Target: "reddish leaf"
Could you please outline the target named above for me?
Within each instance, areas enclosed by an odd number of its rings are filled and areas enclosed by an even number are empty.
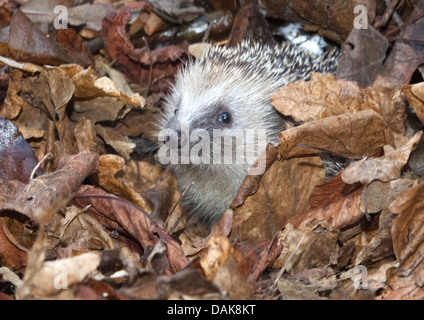
[[[172,45],[153,50],[149,53],[146,48],[136,49],[132,43],[125,29],[131,18],[132,11],[136,9],[147,10],[150,8],[148,3],[144,2],[137,2],[127,6],[118,13],[113,12],[109,12],[103,21],[102,34],[102,38],[104,42],[106,51],[111,60],[115,61],[115,66],[134,81],[146,85],[149,83],[150,71],[151,64],[153,66],[152,73],[152,82],[156,83],[154,89],[163,91],[169,87],[169,78],[174,76],[181,62],[181,57],[187,54],[188,50],[186,46],[176,46]]]
[[[321,221],[322,220],[327,221],[331,226],[339,229],[347,226],[361,219],[364,215],[360,208],[361,200],[360,202],[360,197],[363,191],[363,187],[346,196],[340,195],[325,207],[315,207],[303,213],[295,215],[286,222],[286,225],[290,223],[296,228],[298,228],[306,225],[313,220]]]
[[[4,219],[6,218],[0,218],[0,265],[5,266],[11,268],[15,268],[19,269],[25,266],[27,257],[26,250],[19,245],[12,234],[10,233],[5,224]]]
[[[75,200],[79,205],[83,207],[91,205],[89,210],[98,221],[103,225],[109,228],[117,230],[120,233],[128,234],[135,238],[145,251],[149,246],[153,247],[160,238],[166,244],[168,252],[168,258],[170,263],[170,267],[167,271],[172,274],[181,270],[188,264],[188,260],[185,256],[179,244],[155,222],[151,220],[150,216],[131,203],[117,197],[98,188],[87,186],[81,186],[77,191]]]
[[[74,29],[59,29],[57,33],[57,39],[60,44],[71,51],[78,52],[86,56],[86,58],[90,60],[90,65],[93,66],[95,65],[93,56],[88,48],[82,44],[81,39],[75,31]]]

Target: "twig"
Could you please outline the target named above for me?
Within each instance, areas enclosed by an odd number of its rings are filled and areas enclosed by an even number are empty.
[[[193,182],[191,182],[186,188],[183,192],[181,196],[172,209],[170,213],[170,215],[173,213],[177,206],[181,201],[190,187],[195,183]]]
[[[186,188],[181,195],[181,196],[175,204],[169,214],[167,220],[165,221],[165,225],[166,225],[168,221],[170,216],[172,216],[172,214],[178,205],[182,200],[188,190],[194,183],[195,182],[191,182]],[[169,233],[173,233],[173,232],[177,226],[180,221],[180,219],[177,219],[177,221],[172,228],[171,232]]]
[[[399,38],[389,38],[390,41],[402,41],[410,43],[415,43],[424,44],[424,40],[420,39],[415,39]]]
[[[54,156],[50,153],[47,153],[37,164],[32,171],[30,176],[30,180],[31,182],[34,178],[36,172],[42,163],[48,158],[50,158]]]
[[[169,233],[171,234],[175,232],[174,231],[178,225],[181,219],[180,218],[179,216],[176,221],[172,227]]]
[[[402,28],[404,29],[405,28],[409,25],[413,23],[418,20],[424,16],[424,12],[423,10],[419,10],[416,15],[415,15],[407,21],[402,25],[395,28],[388,32],[386,35],[387,38],[391,35],[397,32]]]
[[[382,27],[386,25],[392,16],[393,14],[393,19],[395,23],[401,21],[399,16],[395,10],[395,9],[399,2],[399,0],[395,0],[389,1],[391,0],[385,0],[385,3],[387,7],[382,17],[375,25],[376,28]]]

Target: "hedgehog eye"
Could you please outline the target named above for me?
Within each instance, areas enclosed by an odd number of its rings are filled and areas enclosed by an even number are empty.
[[[226,112],[221,113],[218,117],[218,121],[225,124],[229,124],[231,121],[231,117],[230,113]]]

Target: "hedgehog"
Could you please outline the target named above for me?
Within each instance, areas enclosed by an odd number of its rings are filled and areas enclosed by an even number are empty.
[[[179,71],[170,92],[164,99],[161,114],[157,121],[158,146],[164,148],[162,155],[169,155],[173,149],[177,155],[177,161],[164,161],[176,178],[183,197],[182,201],[189,221],[199,222],[209,228],[219,220],[236,195],[254,160],[238,161],[232,138],[221,144],[222,139],[213,139],[213,134],[221,130],[223,136],[241,131],[253,130],[266,132],[266,143],[278,144],[280,132],[284,130],[289,120],[275,110],[271,104],[271,97],[284,85],[301,79],[308,80],[312,72],[335,73],[340,55],[338,48],[319,55],[314,54],[288,41],[273,47],[245,40],[235,47],[212,46],[198,59],[188,61],[183,69]],[[197,155],[209,160],[204,162],[192,159],[192,154],[183,158],[183,150],[186,146],[189,151],[204,139],[203,147]],[[222,150],[230,143],[231,147],[230,161],[213,162],[211,157],[224,154]],[[210,141],[203,135],[198,141],[193,141],[188,134],[197,131],[210,134]],[[262,151],[255,144],[255,155]],[[188,127],[188,133],[181,128]],[[260,139],[255,136],[254,143]]]

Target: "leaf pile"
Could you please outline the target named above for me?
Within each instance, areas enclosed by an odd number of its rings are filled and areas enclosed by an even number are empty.
[[[259,14],[257,1],[251,0],[237,8],[221,0],[207,10],[184,1],[173,2],[161,1],[97,4],[74,5],[68,9],[69,29],[50,31],[56,16],[51,9],[61,1],[28,1],[19,8],[15,1],[3,1],[2,14],[7,18],[0,28],[7,33],[0,40],[0,299],[420,299],[424,298],[424,222],[421,209],[424,204],[423,162],[424,82],[419,76],[424,59],[420,45],[424,32],[424,1],[386,6],[384,1],[353,1],[330,8],[318,1],[260,1],[267,15]],[[201,237],[202,231],[187,225],[176,180],[169,171],[156,165],[152,157],[136,155],[134,137],[149,136],[159,101],[178,69],[189,56],[188,44],[207,39],[215,42],[226,40],[230,46],[247,37],[273,42],[276,19],[304,22],[308,31],[317,31],[342,45],[343,52],[337,76],[313,74],[310,80],[293,82],[281,88],[272,98],[272,106],[282,114],[302,124],[280,132],[281,144],[268,147],[260,157],[265,157],[266,171],[260,176],[247,176],[234,200],[209,235]],[[346,163],[346,168],[328,181],[320,154],[328,155]],[[370,28],[359,31],[353,27],[355,5],[367,5]]]

